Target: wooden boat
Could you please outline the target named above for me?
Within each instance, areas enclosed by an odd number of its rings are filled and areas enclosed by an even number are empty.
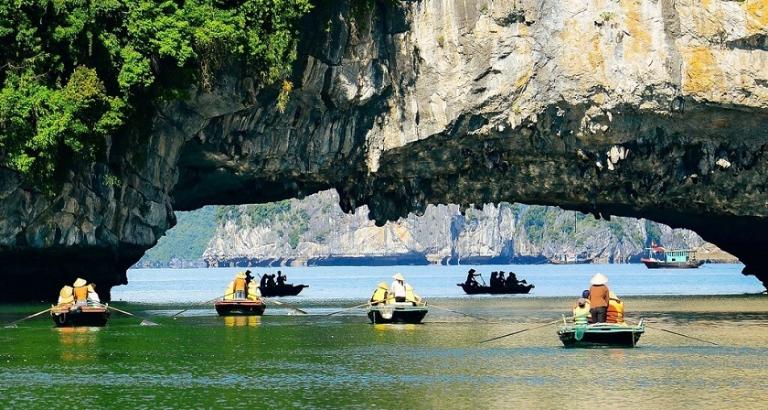
[[[215,302],[214,306],[219,316],[249,315],[254,316],[258,316],[262,315],[266,307],[264,303],[260,300],[235,299],[233,300],[220,300]]]
[[[384,323],[401,323],[416,324],[421,323],[428,312],[427,304],[414,305],[409,302],[397,302],[393,303],[381,304],[370,306],[367,313],[369,319],[373,324]]]
[[[574,264],[587,264],[592,263],[594,258],[579,259],[579,258],[565,256],[558,259],[550,259],[549,262],[551,264],[561,265]]]
[[[273,297],[294,296],[298,295],[303,289],[310,286],[302,284],[298,285],[284,284],[286,285],[280,285],[269,287],[260,288],[261,295],[265,297]]]
[[[513,287],[495,288],[488,286],[470,286],[465,283],[459,283],[456,285],[462,287],[465,293],[470,295],[481,294],[527,294],[536,286],[532,284],[525,285],[519,284]]]
[[[101,327],[105,326],[110,316],[110,312],[106,306],[78,306],[74,307],[66,306],[64,307],[53,307],[50,312],[52,320],[57,327],[76,327],[80,326],[97,327]]]
[[[642,320],[635,326],[630,326],[625,324],[603,323],[588,325],[565,325],[560,328],[557,333],[561,341],[565,347],[635,347],[641,336],[644,332],[644,327]]]
[[[671,269],[691,269],[698,268],[705,262],[696,259],[695,250],[667,250],[660,246],[654,245],[650,248],[646,248],[648,251],[648,257],[640,259],[648,269],[658,269],[662,268]]]

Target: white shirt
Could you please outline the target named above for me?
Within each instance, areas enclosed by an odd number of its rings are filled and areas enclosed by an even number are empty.
[[[390,287],[389,293],[394,295],[396,297],[406,297],[406,288],[404,282],[403,282],[397,280],[393,281]]]

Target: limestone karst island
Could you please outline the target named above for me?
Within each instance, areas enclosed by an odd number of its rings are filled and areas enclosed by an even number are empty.
[[[7,0],[0,3],[0,339],[0,401],[2,408],[192,408],[426,409],[603,407],[614,408],[761,408],[768,396],[759,383],[768,373],[768,0]]]

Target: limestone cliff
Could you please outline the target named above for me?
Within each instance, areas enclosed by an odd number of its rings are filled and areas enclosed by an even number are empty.
[[[23,184],[13,172],[0,169],[0,286],[17,289],[33,277],[42,284],[14,298],[51,297],[62,282],[83,274],[106,287],[126,282],[125,270],[174,223],[173,210],[190,210],[204,205],[268,202],[336,187],[344,211],[367,205],[377,223],[427,211],[427,204],[475,204],[507,202],[554,205],[607,218],[611,215],[644,217],[676,227],[688,228],[740,258],[749,273],[768,283],[768,264],[763,255],[768,243],[768,157],[768,3],[764,0],[727,1],[641,0],[443,0],[354,2],[321,2],[304,21],[293,92],[285,113],[274,108],[275,89],[261,87],[230,63],[218,74],[210,90],[192,89],[185,100],[148,108],[147,125],[109,142],[107,163],[83,164],[71,174],[58,197],[50,198]]]
[[[699,258],[710,258],[716,248],[710,249],[693,231],[675,230],[661,224],[630,218],[617,218],[611,221],[596,220],[590,216],[555,208],[502,203],[498,206],[486,205],[481,210],[469,209],[462,215],[457,206],[428,206],[423,216],[412,216],[378,227],[368,219],[365,207],[352,214],[344,214],[338,206],[338,195],[332,191],[325,191],[300,200],[292,200],[283,207],[248,205],[228,209],[221,214],[218,226],[202,256],[209,266],[308,265],[337,264],[404,264],[541,263],[566,258],[588,260],[597,263],[638,262],[644,248],[654,241],[672,248],[702,248]],[[718,261],[735,261],[727,255],[718,255]],[[181,242],[189,241],[176,237]]]

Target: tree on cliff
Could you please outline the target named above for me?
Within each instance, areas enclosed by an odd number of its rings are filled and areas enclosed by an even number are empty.
[[[214,71],[228,58],[241,59],[252,75],[264,84],[279,82],[287,77],[296,55],[296,22],[311,8],[308,0],[9,0],[0,3],[0,146],[0,165],[16,170],[50,192],[56,177],[69,169],[69,161],[93,161],[103,152],[105,139],[117,135],[147,102],[179,97],[192,84],[210,87]]]

